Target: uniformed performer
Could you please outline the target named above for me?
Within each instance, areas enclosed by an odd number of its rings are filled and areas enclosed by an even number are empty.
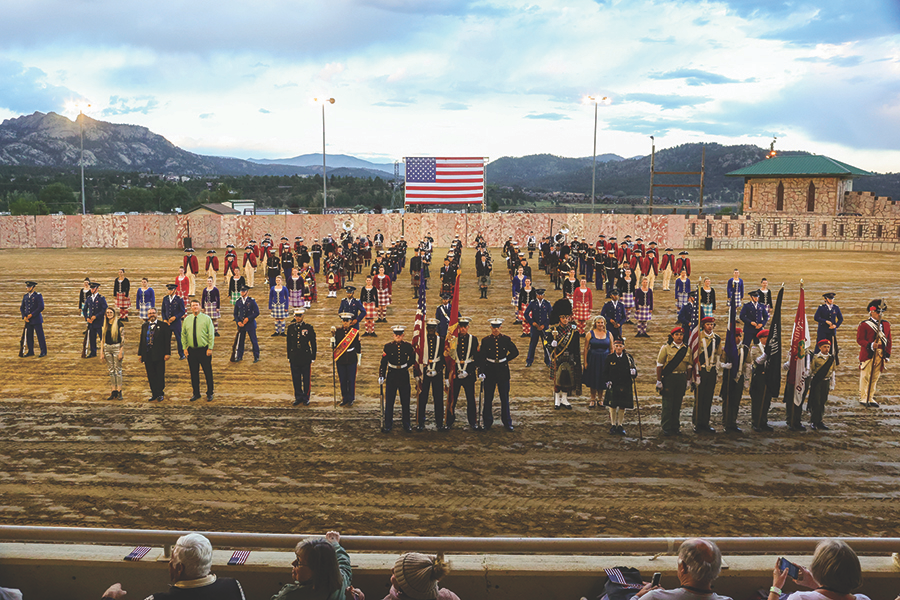
[[[742,343],[743,330],[735,327],[735,342],[737,346],[737,360],[733,363],[726,363],[722,365],[722,381],[720,389],[720,395],[722,399],[722,411],[723,427],[726,432],[740,433],[742,431],[737,424],[737,417],[740,404],[745,387],[749,387],[749,379],[751,363],[749,359],[750,348]]]
[[[706,433],[714,433],[715,429],[709,425],[711,408],[720,366],[722,353],[722,341],[720,336],[714,332],[716,321],[714,317],[705,317],[700,320],[702,329],[700,333],[699,352],[700,381],[696,391],[696,399],[693,412],[693,418],[694,432],[699,434]],[[732,365],[725,362],[724,368],[730,369]]]
[[[766,353],[765,348],[769,334],[769,329],[764,329],[757,333],[757,343],[752,344],[750,348],[751,372],[750,392],[751,400],[751,426],[754,432],[770,432],[774,429],[768,425],[768,413],[773,395],[772,391],[768,389],[766,371],[770,368],[779,368],[779,365],[769,365],[769,358]]]
[[[317,288],[314,269],[309,262],[302,262],[300,268],[299,273],[304,281],[304,286],[303,296],[306,308],[310,308],[312,302],[317,302]]]
[[[214,336],[219,336],[218,325],[218,321],[221,315],[221,307],[220,294],[218,289],[215,285],[215,278],[211,276],[207,278],[207,285],[202,292],[201,305],[204,313],[211,318],[214,326]]]
[[[609,299],[602,308],[600,313],[606,321],[608,330],[612,334],[614,339],[618,339],[622,338],[622,326],[626,321],[627,317],[625,307],[619,300],[619,291],[613,288],[608,295]]]
[[[618,338],[613,341],[614,351],[608,355],[604,364],[604,379],[607,388],[604,396],[603,403],[609,410],[611,424],[609,434],[626,435],[623,425],[625,410],[630,410],[634,408],[634,381],[638,375],[633,357],[625,351],[624,339]]]
[[[168,294],[162,301],[161,310],[161,317],[166,323],[176,339],[179,356],[181,360],[185,360],[185,355],[181,339],[181,331],[183,319],[187,312],[183,298],[176,293],[176,284],[167,284]]]
[[[237,341],[232,362],[238,362],[242,360],[246,337],[250,337],[255,364],[260,361],[260,353],[257,335],[257,325],[256,320],[260,314],[258,304],[249,294],[251,287],[243,285],[240,291],[240,297],[234,305],[233,318],[238,328]]]
[[[444,361],[445,343],[445,338],[439,335],[437,331],[438,323],[436,319],[428,319],[426,326],[424,356],[424,363],[421,367],[418,363],[413,365],[414,374],[416,378],[418,391],[416,416],[417,420],[417,431],[425,431],[425,414],[427,409],[429,393],[431,394],[434,406],[434,414],[435,422],[439,431],[446,431],[444,424],[444,389],[445,383],[449,386],[449,381],[445,381],[445,365]]]
[[[547,333],[550,349],[551,368],[554,374],[554,409],[565,408],[571,410],[572,407],[568,400],[568,394],[581,395],[582,373],[580,342],[577,327],[572,318],[572,306],[570,301],[564,297],[554,303],[550,319],[551,326]]]
[[[377,291],[378,297],[377,316],[376,322],[387,322],[386,316],[387,308],[391,303],[392,293],[392,280],[386,273],[384,265],[378,267],[377,275],[373,279],[373,286]]]
[[[320,271],[320,262],[322,254],[323,249],[321,244],[319,244],[318,238],[314,238],[312,246],[310,248],[312,257],[314,274],[318,274]]]
[[[280,259],[276,253],[271,253],[266,260],[266,266],[267,278],[270,288],[276,285],[275,279],[281,274],[281,266]]]
[[[183,265],[185,274],[188,279],[189,287],[188,296],[194,296],[196,289],[196,277],[199,272],[199,263],[197,258],[194,254],[194,248],[187,248],[184,250]]]
[[[699,290],[700,312],[700,317],[710,316],[714,316],[716,308],[716,296],[715,291],[711,286],[711,279],[707,277],[703,279],[701,289]]]
[[[639,289],[635,290],[634,296],[635,300],[636,337],[640,337],[647,338],[651,336],[647,333],[648,327],[648,323],[652,320],[653,306],[653,291],[650,286],[650,282],[649,277],[643,275]]]
[[[836,335],[836,331],[841,325],[843,321],[843,317],[840,309],[834,302],[835,294],[834,292],[823,293],[824,303],[818,307],[814,316],[814,320],[818,323],[816,336],[817,340],[827,340],[831,342],[829,346],[837,357],[834,341]]]
[[[95,282],[90,282],[91,294],[86,297],[83,315],[88,326],[89,332],[90,353],[84,358],[94,358],[97,354],[97,342],[101,333],[107,307],[107,301],[99,292],[100,283]]]
[[[772,291],[768,289],[768,282],[766,278],[762,278],[760,283],[759,294],[759,299],[758,301],[766,306],[771,310],[774,307],[772,295]]]
[[[37,284],[33,281],[25,281],[26,291],[20,306],[20,311],[24,324],[24,335],[25,343],[20,349],[19,355],[23,357],[34,356],[34,336],[37,335],[40,352],[39,357],[44,357],[48,354],[43,329],[43,320],[42,313],[44,309],[44,303],[42,295],[34,290]]]
[[[335,363],[340,385],[341,395],[341,407],[351,407],[355,400],[355,391],[357,368],[361,361],[361,343],[359,337],[359,330],[351,325],[353,315],[349,313],[339,315],[342,321],[341,328],[333,331],[333,359]]]
[[[356,288],[353,286],[345,286],[346,297],[340,301],[339,314],[344,313],[352,314],[351,325],[359,329],[361,322],[367,317],[367,311],[362,302],[354,297]]]
[[[818,350],[812,361],[809,377],[808,406],[811,417],[810,425],[813,430],[824,431],[830,429],[824,423],[825,405],[828,399],[829,391],[834,382],[833,376],[836,357],[831,352],[831,341],[827,339],[820,339],[817,344]]]
[[[575,269],[569,269],[567,276],[562,282],[562,287],[563,297],[571,301],[574,291],[579,285],[575,275],[576,271]]]
[[[80,291],[79,303],[79,307],[78,314],[83,316],[84,307],[86,298],[90,296],[91,292],[90,285],[91,281],[89,277],[85,277],[83,281],[83,287]]]
[[[413,298],[418,298],[418,292],[420,284],[420,279],[422,275],[423,260],[422,257],[422,247],[416,247],[416,255],[410,259],[410,268],[411,284],[413,291]]]
[[[689,252],[685,251],[679,252],[679,258],[675,262],[673,272],[677,274],[684,270],[688,278],[691,276],[691,262],[688,256]]]
[[[376,337],[375,328],[375,321],[378,305],[378,292],[374,287],[372,281],[372,275],[367,275],[365,285],[360,292],[360,301],[365,311],[365,332],[361,335],[366,336]]]
[[[759,330],[763,329],[768,321],[769,315],[766,306],[758,302],[758,291],[754,290],[749,293],[750,301],[741,307],[739,318],[744,324],[744,343],[749,346],[755,342]]]
[[[743,299],[745,292],[744,282],[740,275],[739,269],[734,269],[732,278],[729,279],[726,286],[727,302],[729,307],[732,303],[732,299],[733,297],[735,306],[741,306],[743,303]],[[745,338],[745,339],[749,338],[749,334]]]
[[[681,310],[688,301],[689,295],[692,291],[690,278],[689,280],[686,270],[682,269],[675,281],[674,287],[675,289],[675,307],[677,312]]]
[[[445,425],[449,430],[455,421],[455,411],[460,390],[465,390],[467,406],[467,420],[470,427],[474,430],[480,430],[481,426],[478,422],[478,410],[476,405],[475,382],[477,378],[478,338],[469,333],[470,318],[459,317],[455,349],[450,343],[446,347],[447,369],[454,372],[451,382],[451,393],[448,400],[447,413]]]
[[[617,281],[621,276],[621,271],[619,267],[619,262],[616,256],[616,249],[611,247],[607,252],[605,268],[606,291],[608,295],[614,290],[618,290]]]
[[[392,327],[393,341],[384,346],[379,371],[379,384],[385,386],[384,394],[385,398],[385,411],[382,429],[382,433],[388,433],[392,430],[393,422],[393,410],[396,398],[399,393],[401,406],[401,419],[403,427],[406,432],[411,432],[410,397],[411,390],[410,386],[409,369],[415,361],[415,353],[411,344],[403,340],[404,327],[400,326]]]
[[[684,342],[684,329],[679,325],[671,329],[667,343],[662,346],[658,355],[656,367],[657,377],[656,387],[662,397],[661,426],[663,435],[667,436],[680,435],[680,415],[683,399],[686,391],[688,372],[692,366],[690,350]]]
[[[669,291],[671,280],[673,276],[676,259],[673,248],[667,247],[664,252],[660,260],[659,270],[662,274],[663,291]]]
[[[150,307],[151,308],[155,308],[155,291],[149,286],[149,282],[147,278],[142,278],[141,285],[136,294],[136,301],[139,311],[139,317],[143,320],[147,320]]]
[[[242,269],[245,281],[245,285],[252,288],[254,284],[255,276],[255,270],[258,263],[258,259],[255,250],[255,246],[251,243],[246,246],[241,267]],[[238,288],[238,292],[240,292],[240,288]]]
[[[211,249],[207,251],[205,270],[207,277],[211,277],[213,280],[213,286],[215,287],[217,283],[217,278],[219,270],[219,260],[214,249]]]
[[[858,325],[857,332],[857,342],[860,347],[859,359],[860,367],[859,402],[870,407],[879,407],[878,403],[874,400],[878,380],[885,369],[885,362],[890,359],[892,343],[890,323],[882,318],[887,308],[886,303],[880,299],[871,301],[867,307],[869,318]]]
[[[235,246],[229,243],[226,247],[226,253],[224,261],[224,278],[229,281],[234,275],[237,268],[239,268],[237,255],[235,251]]]
[[[481,342],[479,354],[479,377],[483,382],[484,405],[482,411],[482,419],[484,430],[490,430],[494,420],[492,407],[495,389],[498,393],[501,405],[501,420],[507,431],[513,431],[514,427],[512,423],[509,400],[510,378],[509,362],[519,356],[519,352],[511,338],[501,333],[500,329],[504,319],[496,318],[490,320],[491,334],[485,337]]]
[[[519,292],[518,299],[518,309],[516,319],[517,322],[521,322],[522,326],[522,333],[520,337],[530,337],[531,330],[531,326],[524,316],[525,310],[537,297],[536,291],[532,284],[532,278],[526,277],[525,282],[522,288]]]
[[[313,326],[304,321],[305,308],[298,307],[293,310],[294,319],[287,328],[286,351],[290,366],[294,392],[293,406],[308,405],[310,400],[311,384],[311,365],[316,359],[317,350],[316,335]]]
[[[492,265],[490,261],[489,255],[485,253],[481,256],[479,261],[476,264],[476,274],[479,283],[480,299],[488,299],[488,292],[491,282]]]
[[[128,322],[128,311],[131,305],[130,294],[130,282],[125,275],[125,269],[119,269],[118,276],[114,281],[114,288],[115,304],[118,311],[120,321]]]

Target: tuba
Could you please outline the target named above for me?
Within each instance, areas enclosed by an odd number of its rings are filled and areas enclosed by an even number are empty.
[[[352,221],[348,218],[342,225],[342,227],[345,232],[349,232],[352,231],[354,226]]]

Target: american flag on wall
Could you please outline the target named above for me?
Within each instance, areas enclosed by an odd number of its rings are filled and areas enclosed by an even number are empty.
[[[485,158],[445,157],[405,157],[405,204],[482,204],[484,199]]]

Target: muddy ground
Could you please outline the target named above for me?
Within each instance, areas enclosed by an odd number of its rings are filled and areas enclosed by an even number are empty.
[[[0,297],[0,523],[309,533],[335,527],[346,533],[396,535],[662,536],[667,535],[898,535],[900,463],[898,380],[890,369],[881,380],[877,396],[881,409],[858,406],[855,330],[869,299],[884,296],[891,307],[900,306],[895,263],[889,254],[810,251],[720,251],[692,253],[694,277],[710,276],[721,296],[733,268],[739,267],[748,287],[766,275],[774,288],[786,282],[783,323],[788,335],[796,308],[799,279],[805,279],[809,320],[825,291],[835,291],[846,320],[838,335],[844,358],[826,416],[833,431],[792,433],[785,428],[783,404],[773,403],[774,434],[749,432],[749,397],[745,397],[738,420],[745,433],[663,438],[659,435],[660,402],[654,388],[655,356],[675,318],[673,293],[655,289],[657,307],[648,340],[634,339],[632,326],[625,328],[641,374],[638,381],[644,440],[638,440],[637,413],[628,413],[625,438],[609,436],[607,415],[578,397],[573,411],[554,411],[548,372],[538,363],[525,369],[526,338],[518,338],[504,276],[497,271],[489,300],[478,300],[470,251],[465,252],[461,313],[474,318],[473,334],[488,335],[487,317],[503,316],[523,355],[512,364],[514,431],[473,432],[464,428],[464,399],[454,431],[437,433],[429,410],[427,432],[380,434],[377,364],[389,330],[379,323],[379,338],[364,338],[356,404],[351,409],[333,409],[331,365],[327,352],[327,330],[336,323],[338,300],[321,298],[307,316],[320,335],[320,356],[313,370],[313,404],[294,408],[283,338],[272,338],[267,310],[260,320],[261,363],[228,363],[234,323],[223,321],[214,356],[216,400],[192,404],[187,362],[169,362],[166,402],[151,405],[143,369],[136,357],[138,319],[128,323],[125,400],[110,402],[105,364],[79,358],[83,323],[76,312],[82,277],[98,278],[109,300],[117,268],[124,266],[135,290],[142,276],[148,276],[159,298],[182,260],[177,251],[101,250],[4,250]],[[24,279],[36,278],[47,305],[45,321],[50,357],[17,359],[22,324],[18,314]],[[415,307],[406,272],[400,276],[388,321],[411,326]],[[681,414],[684,429],[690,422],[690,401]],[[543,273],[536,275],[538,287],[552,288]],[[718,399],[712,421],[721,431]],[[435,293],[430,291],[430,313],[436,308]],[[259,284],[254,297],[267,297]]]

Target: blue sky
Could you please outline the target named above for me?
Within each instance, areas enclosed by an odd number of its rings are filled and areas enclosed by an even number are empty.
[[[584,95],[609,96],[613,103],[600,107],[597,152],[631,156],[649,153],[651,134],[659,149],[688,142],[750,143],[765,146],[777,135],[779,149],[805,149],[875,171],[900,171],[900,0],[736,0],[717,2],[680,2],[661,0],[477,0],[363,0],[235,2],[231,0],[139,3],[128,0],[0,0],[0,120],[38,111],[77,115],[76,101],[91,103],[86,112],[96,119],[147,126],[179,146],[198,153],[257,158],[277,158],[322,151],[321,108],[309,101],[314,97],[335,97],[326,109],[328,150],[386,162],[414,155],[519,156],[543,152],[566,156],[590,156],[593,137],[593,106],[582,102]]]

